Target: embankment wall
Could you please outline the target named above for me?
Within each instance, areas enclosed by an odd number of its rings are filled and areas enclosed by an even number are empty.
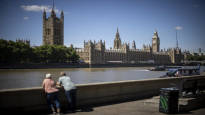
[[[196,76],[191,76],[176,78],[178,77],[168,78],[160,78],[141,80],[122,81],[116,82],[97,83],[89,84],[81,84],[77,85],[77,106],[79,107],[83,107],[99,105],[112,103],[119,102],[134,100],[149,97],[156,95],[160,94],[159,93],[160,88],[173,87],[180,87],[181,82],[186,79],[205,79],[205,75],[198,75]],[[48,109],[46,98],[44,91],[41,87],[35,87],[33,88],[12,89],[4,90],[0,90],[0,109],[3,110],[11,110],[13,109],[26,111]],[[59,95],[60,101],[62,106],[66,106],[66,100],[63,89],[61,87]]]

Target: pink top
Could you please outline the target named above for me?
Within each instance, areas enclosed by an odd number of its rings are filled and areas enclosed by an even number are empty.
[[[45,90],[46,93],[51,93],[59,91],[58,90],[55,85],[55,84],[54,80],[50,79],[44,79],[43,84],[42,85]]]

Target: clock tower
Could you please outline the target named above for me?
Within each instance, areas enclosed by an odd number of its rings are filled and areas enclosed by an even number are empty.
[[[152,39],[152,52],[159,52],[160,50],[160,39],[159,39],[157,31],[155,31],[153,36]]]

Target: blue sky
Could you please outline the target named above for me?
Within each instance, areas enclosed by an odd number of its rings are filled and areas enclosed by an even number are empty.
[[[76,47],[83,47],[83,41],[94,40],[98,41],[101,39],[106,41],[106,48],[113,47],[113,43],[117,27],[119,28],[119,30],[122,42],[128,42],[131,44],[134,39],[136,43],[136,47],[141,49],[143,44],[151,44],[153,33],[156,29],[158,31],[161,43],[160,47],[165,48],[176,47],[176,26],[178,30],[179,47],[192,51],[201,48],[205,50],[205,11],[205,0],[55,0],[55,8],[58,16],[60,15],[60,11],[64,10],[64,44],[68,46],[72,44]],[[52,8],[52,0],[0,0],[0,37],[9,40],[14,40],[17,38],[30,39],[32,45],[42,45],[42,11],[45,7],[47,11],[47,16],[50,16],[49,10]]]

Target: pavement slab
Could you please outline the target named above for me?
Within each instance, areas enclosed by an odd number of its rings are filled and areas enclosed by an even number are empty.
[[[165,115],[165,113],[163,113],[159,112],[159,95],[158,97],[154,97],[149,99],[139,100],[134,101],[126,102],[115,104],[108,105],[95,107],[91,108],[88,108],[84,110],[77,110],[77,112],[73,113],[63,113],[60,115]],[[204,115],[205,111],[205,108],[200,108],[195,110],[184,112],[182,112],[174,115]]]

